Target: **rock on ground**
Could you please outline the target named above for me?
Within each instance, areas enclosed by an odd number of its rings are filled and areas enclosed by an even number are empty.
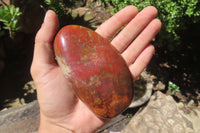
[[[134,116],[126,127],[122,132],[123,133],[200,133],[200,112],[197,108],[189,109],[188,111],[184,111],[184,105],[179,103],[176,103],[172,97],[171,96],[167,96],[164,94],[158,91],[151,98],[148,104],[143,110],[139,112]]]
[[[35,101],[31,103],[17,108],[11,109],[5,111],[1,111],[0,114],[0,133],[30,133],[34,131],[37,131],[39,124],[39,117],[40,119],[39,110],[39,106],[37,101]]]

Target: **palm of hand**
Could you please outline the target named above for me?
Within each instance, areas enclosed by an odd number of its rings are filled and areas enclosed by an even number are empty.
[[[35,49],[33,63],[32,62],[31,72],[37,88],[38,98],[40,106],[41,114],[41,120],[40,129],[43,130],[43,123],[50,123],[46,125],[55,125],[60,128],[63,128],[63,130],[69,130],[79,132],[93,132],[100,127],[105,124],[106,121],[99,118],[92,112],[88,108],[88,107],[79,100],[75,95],[73,90],[67,83],[59,67],[54,60],[54,56],[52,46],[52,42],[56,32],[59,26],[57,17],[53,11],[49,11],[46,16],[43,25],[37,34],[36,39]],[[127,24],[127,25],[111,42],[114,47],[120,52],[127,63],[129,67],[134,79],[136,79],[147,65],[151,58],[154,52],[154,47],[148,44],[157,33],[162,25],[159,20],[155,19],[157,12],[155,8],[149,7],[138,13],[136,8],[132,6],[129,6],[118,13],[99,27],[96,31],[98,33],[104,38],[109,39],[116,33],[116,31],[124,25]]]

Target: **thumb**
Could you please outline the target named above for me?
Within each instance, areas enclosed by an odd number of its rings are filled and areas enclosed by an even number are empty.
[[[43,70],[43,73],[45,73],[44,71],[48,71],[53,67],[56,65],[54,55],[53,48],[53,44],[54,37],[59,27],[59,23],[58,18],[55,12],[51,10],[48,10],[46,14],[42,26],[38,32],[35,39],[34,53],[33,60],[31,68],[31,72],[32,76],[36,75],[37,73],[41,73]]]

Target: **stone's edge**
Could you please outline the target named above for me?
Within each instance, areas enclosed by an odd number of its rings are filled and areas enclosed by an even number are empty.
[[[133,101],[128,108],[134,108],[142,105],[147,102],[150,98],[152,93],[153,86],[152,82],[149,77],[146,71],[145,71],[143,72],[142,72],[141,76],[143,77],[146,82],[146,92],[144,96],[139,99],[135,101],[133,99]],[[119,115],[115,117],[107,124],[96,132],[96,133],[100,133],[105,131],[104,130],[108,129],[120,121],[125,119],[129,119],[125,116],[120,114],[121,115]],[[140,109],[139,111],[141,111]]]
[[[141,72],[143,73],[141,74],[144,79],[145,79],[146,83],[146,91],[143,97],[142,97],[137,100],[135,102],[133,98],[133,100],[131,104],[130,104],[128,108],[133,108],[138,107],[146,103],[150,98],[152,94],[153,86],[152,82],[149,77],[146,71],[143,71],[145,72]]]

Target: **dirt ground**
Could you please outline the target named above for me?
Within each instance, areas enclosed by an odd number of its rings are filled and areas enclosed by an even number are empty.
[[[200,41],[198,41],[191,44],[183,44],[183,48],[184,49],[179,52],[173,52],[169,53],[165,50],[162,48],[157,48],[154,56],[152,60],[147,69],[148,72],[152,75],[152,79],[154,82],[155,89],[163,88],[162,89],[162,91],[166,93],[168,95],[173,95],[174,99],[178,102],[183,102],[187,104],[192,102],[195,106],[199,106],[200,100],[200,85],[199,87],[200,79],[200,72],[199,55],[200,47],[196,44],[194,44]],[[180,92],[179,92],[174,95],[169,91],[168,86],[168,82],[171,81],[180,87]],[[160,85],[163,87],[158,87]]]

